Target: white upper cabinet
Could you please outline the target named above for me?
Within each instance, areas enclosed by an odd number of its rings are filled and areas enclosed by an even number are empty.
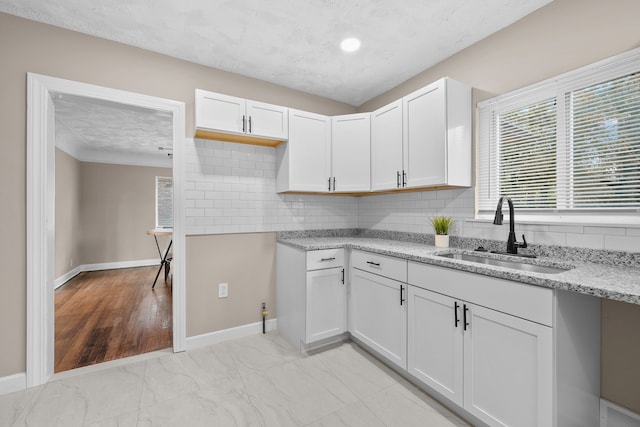
[[[402,100],[400,99],[371,113],[371,191],[401,188],[403,164],[402,148],[403,138],[403,111]]]
[[[403,154],[406,176],[405,188],[446,185],[453,186],[471,186],[471,88],[463,84],[450,79],[444,78],[417,91],[403,98],[404,123]]]
[[[196,138],[218,139],[224,141],[250,143],[258,145],[276,145],[288,138],[288,109],[284,107],[196,89],[196,109],[195,113],[196,125]]]
[[[370,147],[371,141],[370,112],[361,114],[352,114],[332,117],[332,164],[331,191],[340,192],[370,192]]]
[[[444,78],[372,113],[372,191],[381,191],[402,188],[419,188],[437,186],[471,186],[471,88],[448,78]]]
[[[289,109],[289,138],[288,142],[277,147],[276,152],[277,181],[276,188],[277,192],[328,192],[330,183],[331,139],[331,117],[297,110]]]
[[[247,118],[246,131],[249,134],[269,138],[285,140],[288,138],[288,108],[256,101],[246,100],[246,114]]]

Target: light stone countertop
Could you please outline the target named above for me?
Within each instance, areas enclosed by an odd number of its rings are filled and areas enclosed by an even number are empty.
[[[531,272],[455,259],[440,257],[435,254],[449,252],[466,253],[513,261],[513,256],[488,253],[478,253],[473,251],[455,248],[443,248],[417,243],[361,237],[308,237],[304,238],[280,238],[278,242],[304,250],[315,250],[337,248],[357,249],[429,264],[441,266],[544,287],[571,291],[603,298],[631,303],[640,305],[640,268],[623,266],[614,266],[583,262],[579,260],[559,262],[549,257],[539,257],[534,259],[514,258],[519,262],[560,267],[574,267],[567,271],[553,274]]]

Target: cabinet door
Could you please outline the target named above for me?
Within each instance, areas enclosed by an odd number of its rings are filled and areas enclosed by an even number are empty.
[[[404,164],[407,177],[406,187],[417,187],[447,184],[447,165],[445,84],[446,80],[443,79],[403,98],[404,110]]]
[[[307,344],[344,333],[347,329],[347,293],[344,281],[344,268],[334,268],[307,272],[306,289],[306,340]]]
[[[288,139],[288,108],[249,100],[247,100],[246,111],[247,117],[246,132],[252,135],[276,139]]]
[[[408,372],[459,405],[463,406],[463,341],[462,304],[452,298],[413,286],[409,286],[408,297]]]
[[[467,306],[466,318],[468,323],[467,329],[464,334],[464,406],[468,411],[490,425],[505,426],[553,426],[552,407],[553,396],[552,377],[552,328],[479,306]]]
[[[215,93],[196,89],[196,127],[227,132],[238,133],[244,133],[244,129],[246,125],[245,120],[246,103],[245,99]]]
[[[402,187],[403,155],[402,151],[403,139],[403,112],[402,100],[398,100],[371,113],[371,191],[396,189]]]
[[[332,191],[343,192],[369,191],[371,184],[370,164],[371,166],[370,153],[371,140],[370,113],[354,114],[332,117],[332,176],[335,181],[335,187]]]
[[[353,336],[388,360],[406,370],[406,304],[404,300],[406,289],[406,284],[356,269],[352,269],[350,285],[350,331]]]
[[[328,182],[330,175],[330,118],[322,115],[289,109],[289,140],[286,147],[288,154],[285,159],[286,165],[277,165],[288,169],[288,191],[328,192]]]

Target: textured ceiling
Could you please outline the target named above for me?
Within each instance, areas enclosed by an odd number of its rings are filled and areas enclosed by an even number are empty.
[[[52,98],[55,106],[56,130],[56,145],[68,153],[83,161],[107,161],[116,163],[152,165],[157,166],[171,166],[171,160],[168,156],[172,147],[172,115],[169,113],[108,101],[65,94],[53,94]]]
[[[94,0],[0,0],[0,11],[112,40],[235,73],[252,77],[358,106],[472,44],[509,25],[552,0],[269,0],[122,0],[116,1]],[[357,52],[349,54],[339,51],[339,42],[348,35],[362,39],[362,48]]]

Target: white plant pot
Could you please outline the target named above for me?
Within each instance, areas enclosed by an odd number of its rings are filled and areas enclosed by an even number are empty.
[[[449,235],[435,235],[435,246],[438,247],[449,247]]]

